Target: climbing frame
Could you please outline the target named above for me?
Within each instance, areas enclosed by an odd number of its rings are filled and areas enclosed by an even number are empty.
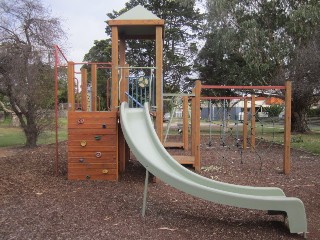
[[[68,112],[68,179],[71,180],[118,180],[117,145],[117,117],[116,112]]]

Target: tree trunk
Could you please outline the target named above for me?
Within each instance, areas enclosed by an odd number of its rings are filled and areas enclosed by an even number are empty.
[[[33,148],[31,147],[36,147],[37,145],[37,141],[38,137],[37,130],[33,128],[36,126],[29,126],[29,124],[27,129],[24,129],[24,132],[26,137],[26,141],[25,146],[28,147]]]
[[[38,146],[37,145],[38,135],[39,135],[37,126],[35,118],[37,117],[34,114],[28,113],[24,115],[25,118],[22,117],[22,114],[19,114],[18,116],[22,127],[26,137],[26,141],[25,146],[30,148]]]
[[[293,109],[292,114],[291,127],[291,131],[297,133],[306,133],[311,131],[307,123],[307,114],[305,110],[306,109]]]

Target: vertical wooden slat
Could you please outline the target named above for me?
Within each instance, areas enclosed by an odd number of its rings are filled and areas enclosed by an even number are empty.
[[[195,161],[194,165],[195,171],[200,172],[201,167],[200,148],[200,113],[201,115],[200,108],[201,86],[201,84],[200,80],[198,80],[196,81],[195,92],[195,132],[193,133],[195,136]]]
[[[246,98],[244,99],[244,103],[243,120],[243,150],[246,150],[247,146],[248,130],[248,99]]]
[[[112,71],[112,90],[111,107],[111,111],[117,111],[118,101],[118,63],[119,59],[118,44],[118,30],[117,26],[112,26]]]
[[[195,101],[196,101],[195,97],[192,97],[191,102],[191,155],[194,156],[195,156],[195,134],[194,134],[196,130],[196,115],[195,111],[196,107]],[[193,94],[195,94],[195,87],[192,91]]]
[[[126,70],[125,68],[124,75],[123,88],[124,92],[128,92],[128,83],[129,69],[127,68]],[[126,166],[129,162],[130,156],[130,149],[126,141],[125,143],[125,160]],[[127,102],[128,102],[128,96],[126,95],[124,95],[124,99],[123,100]],[[129,67],[129,65],[127,64],[125,64],[125,67]]]
[[[184,150],[188,150],[188,139],[189,131],[188,133],[189,128],[188,115],[188,98],[189,97],[185,96],[183,98],[183,127],[182,131],[183,137],[183,146]]]
[[[255,145],[256,129],[256,118],[255,101],[255,95],[252,95],[251,98],[251,149],[252,151],[255,149]]]
[[[163,141],[163,94],[162,96],[163,90],[163,77],[162,73],[163,67],[163,37],[162,39],[163,27],[161,26],[156,26],[156,85],[156,117],[156,131],[159,138],[162,143]]]
[[[81,101],[82,111],[87,111],[87,69],[83,68],[81,68]]]
[[[129,91],[128,79],[129,75],[129,67],[128,69],[129,65],[127,64],[123,65],[126,67],[127,67],[124,71],[124,73],[123,86],[122,86],[124,93]],[[128,97],[125,93],[124,96],[123,101],[129,102],[128,101]]]
[[[91,91],[91,101],[92,111],[97,111],[97,64],[92,64],[91,67],[91,81],[92,86]]]
[[[285,117],[284,136],[284,150],[283,169],[285,175],[289,174],[291,170],[291,152],[290,148],[291,142],[291,110],[292,86],[292,82],[290,81],[286,81],[285,102]]]
[[[118,134],[118,138],[119,158],[119,172],[124,172],[126,167],[126,157],[127,159],[126,152],[127,154],[126,147],[126,143],[122,130],[121,126],[119,123],[118,130],[119,128]],[[125,85],[125,78],[126,80],[125,72],[128,72],[124,69],[120,69],[122,78],[119,87],[120,93],[120,105],[124,100],[125,102],[125,90],[126,92]],[[119,48],[119,66],[122,67],[125,65],[125,41],[124,39],[120,39]]]
[[[121,102],[125,101],[126,97],[125,93],[127,90],[126,83],[126,74],[128,71],[128,69],[121,69],[120,72],[121,70],[122,77],[120,85],[120,102]],[[125,55],[125,41],[124,39],[120,39],[119,50],[119,66],[122,67],[128,67],[128,65],[125,65],[125,60],[126,62]]]
[[[75,111],[75,92],[74,73],[74,62],[68,62],[68,97],[68,111]]]

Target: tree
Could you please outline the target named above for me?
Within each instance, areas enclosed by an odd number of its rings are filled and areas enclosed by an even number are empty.
[[[282,69],[277,75],[274,82],[280,82],[279,78],[280,79],[289,79],[293,81],[294,85],[293,91],[292,118],[292,129],[293,131],[302,133],[311,131],[308,126],[307,118],[307,114],[309,110],[312,105],[318,103],[320,99],[320,34],[319,30],[310,41],[305,46],[301,46],[296,52],[295,58],[292,61],[290,65],[287,69]]]
[[[143,6],[147,9],[152,12],[160,18],[165,20],[164,58],[163,64],[164,74],[164,86],[167,92],[168,91],[174,92],[183,90],[186,78],[192,73],[192,68],[193,60],[198,52],[197,45],[201,28],[203,17],[196,5],[196,0],[182,1],[164,0],[160,1],[156,0],[131,0],[126,3],[126,8],[118,12],[114,11],[107,14],[109,18],[113,19],[130,9],[139,4]],[[153,41],[141,41],[134,40],[128,41],[127,62],[133,66],[151,66],[155,64],[154,53],[154,45]],[[111,36],[111,30],[107,27],[106,32]]]
[[[226,78],[229,83],[235,81],[239,85],[253,84],[258,85],[283,85],[285,80],[289,79],[293,81],[294,93],[299,91],[299,87],[302,82],[310,89],[310,98],[306,98],[302,104],[297,94],[293,94],[293,127],[293,131],[304,132],[308,130],[307,125],[303,121],[307,109],[316,98],[317,90],[310,75],[306,75],[302,78],[297,76],[297,62],[301,55],[301,51],[305,51],[307,46],[314,41],[314,35],[319,27],[320,17],[320,2],[315,0],[274,0],[270,1],[260,0],[247,1],[223,0],[207,1],[208,13],[208,25],[209,33],[206,38],[206,45],[201,51],[197,61],[199,71],[201,76],[210,76],[210,66],[203,67],[206,62],[212,64],[214,76],[208,79],[209,83],[223,84]],[[317,70],[306,67],[306,63],[301,63],[307,71],[315,72]],[[308,66],[315,65],[316,61]],[[295,121],[301,122],[295,125]],[[296,104],[301,104],[298,108]],[[318,78],[318,87],[320,83]]]
[[[26,147],[32,147],[36,146],[38,137],[53,119],[50,113],[49,108],[53,106],[53,89],[52,50],[53,44],[58,42],[64,35],[60,25],[59,19],[52,17],[39,0],[2,0],[0,6],[0,93],[8,98],[11,110],[16,114],[20,122],[22,128],[26,136]]]

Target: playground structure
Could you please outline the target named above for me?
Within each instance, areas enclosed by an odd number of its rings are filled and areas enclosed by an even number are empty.
[[[208,86],[201,86],[201,81],[196,81],[192,94],[183,97],[190,97],[192,104],[191,125],[192,141],[191,148],[192,156],[187,157],[179,156],[170,156],[162,146],[163,138],[163,107],[162,58],[164,30],[164,21],[140,6],[137,6],[113,20],[107,21],[112,31],[112,63],[80,63],[68,62],[68,180],[106,180],[117,181],[121,172],[125,171],[126,165],[129,159],[131,150],[146,169],[146,181],[143,210],[143,214],[146,208],[147,182],[149,171],[153,174],[174,187],[190,194],[207,200],[238,207],[275,211],[288,216],[290,233],[307,232],[306,216],[303,204],[298,198],[287,198],[279,188],[262,188],[246,187],[222,183],[206,179],[182,167],[179,163],[185,163],[192,164],[196,171],[200,171],[200,107],[201,89]],[[144,39],[155,40],[155,67],[131,67],[126,65],[125,56],[126,39]],[[103,67],[111,68],[111,92],[108,111],[97,111],[97,69],[99,65]],[[87,71],[82,68],[81,107],[76,107],[75,94],[75,64],[86,64],[91,66],[91,94],[88,100],[87,77]],[[184,117],[184,129],[188,129],[188,118]],[[139,73],[134,78],[130,72],[134,70]],[[290,114],[286,113],[286,118],[290,121]],[[188,144],[183,143],[184,148],[188,148]],[[285,97],[291,99],[290,93]],[[187,142],[187,134],[183,139]],[[152,123],[150,116],[154,119]],[[286,146],[290,148],[289,142]]]
[[[170,185],[182,191],[194,196],[210,201],[226,205],[250,209],[266,210],[271,213],[280,214],[284,214],[288,219],[289,227],[291,233],[307,233],[307,223],[304,205],[300,199],[290,197],[286,197],[282,190],[278,188],[268,187],[252,187],[229,184],[212,180],[198,175],[177,163],[165,149],[156,134],[149,116],[148,103],[145,103],[145,108],[129,108],[126,102],[121,104],[120,119],[125,138],[134,154],[142,165],[146,168],[146,174],[142,213],[143,217],[146,210],[147,189],[149,172],[158,177]],[[135,135],[138,129],[142,137],[137,139]]]
[[[197,108],[200,108],[200,100],[232,100],[236,99],[244,102],[243,112],[242,137],[237,136],[237,144],[241,149],[242,152],[247,151],[248,145],[253,153],[256,151],[257,142],[256,123],[256,115],[258,114],[256,111],[256,101],[267,98],[263,97],[257,97],[252,93],[250,97],[246,96],[225,96],[215,97],[201,96],[201,90],[206,89],[215,89],[213,90],[225,89],[232,90],[230,89],[246,91],[247,90],[279,90],[283,91],[285,96],[284,105],[285,110],[283,143],[284,141],[283,168],[283,174],[290,174],[290,167],[291,163],[290,156],[291,123],[291,99],[292,83],[288,80],[284,86],[225,86],[201,85],[201,81],[197,81],[193,92],[194,93],[188,96],[194,101],[198,102]],[[183,135],[182,140],[182,142],[172,143],[164,143],[164,147],[180,147],[188,151],[188,141],[188,136]],[[201,141],[197,139],[199,130],[200,132],[200,116],[192,120],[196,121],[197,131],[193,127],[191,131],[192,142],[197,141]],[[184,114],[182,124],[183,134],[188,130],[188,119]],[[248,107],[249,100],[251,103],[251,111],[250,128],[249,130]],[[163,94],[166,96],[182,96],[187,97],[189,94]],[[187,112],[187,105],[185,105],[186,100],[184,100],[183,108],[183,112]],[[195,116],[194,111],[192,111],[192,116]],[[180,157],[174,156],[175,160]],[[192,149],[192,156],[194,156],[194,152]],[[199,161],[199,168],[201,165],[201,161]],[[191,124],[192,127],[195,124]],[[226,126],[222,126],[223,129]]]
[[[257,158],[261,160],[260,171],[262,166],[262,160],[260,156],[261,151],[269,150],[273,144],[275,139],[275,123],[279,121],[278,117],[269,118],[267,113],[263,112],[263,104],[281,104],[285,110],[287,115],[291,115],[290,108],[291,100],[291,82],[288,80],[284,86],[203,86],[203,89],[225,89],[229,90],[234,89],[246,90],[257,90],[261,92],[262,90],[273,91],[282,91],[285,97],[284,101],[280,99],[272,97],[256,97],[254,93],[249,96],[237,96],[201,97],[201,101],[209,101],[208,113],[209,131],[209,139],[207,147],[216,149],[222,159],[231,161],[223,156],[227,151],[238,152],[242,164],[244,155],[247,157],[252,153],[253,158]],[[283,172],[286,174],[290,174],[290,140],[290,120],[285,118],[281,127],[284,127],[284,135],[282,133],[282,129],[280,134],[284,136]],[[273,130],[272,134],[272,138],[267,140],[263,138],[264,134],[264,125],[268,128]],[[263,142],[264,139],[269,143],[265,144],[263,149],[257,147]],[[229,104],[232,100],[234,105],[230,108],[230,106],[226,107],[227,100]],[[216,101],[218,105],[212,108],[212,101]],[[218,132],[219,136],[213,134],[215,128],[215,134]],[[217,123],[213,124],[214,117]],[[258,125],[261,132],[258,133]],[[243,95],[242,91],[239,95]],[[250,114],[248,110],[250,107]],[[229,112],[230,109],[234,111]]]

